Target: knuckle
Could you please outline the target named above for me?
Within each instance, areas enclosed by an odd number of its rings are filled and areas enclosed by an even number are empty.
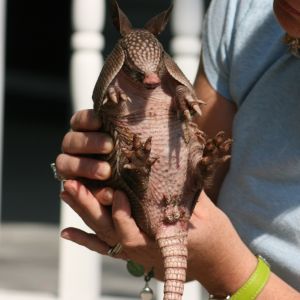
[[[111,228],[101,228],[95,232],[97,236],[98,237],[105,242],[109,244],[113,245],[117,242],[116,240],[116,236],[114,230]]]

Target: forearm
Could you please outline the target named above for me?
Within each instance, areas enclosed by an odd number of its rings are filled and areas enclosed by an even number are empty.
[[[236,111],[235,105],[216,91],[210,84],[205,74],[202,63],[201,62],[194,85],[195,90],[199,98],[206,102],[201,106],[202,112],[202,116],[195,119],[200,129],[206,134],[208,138],[215,136],[218,132],[223,131],[225,132],[225,138],[232,138],[232,127],[233,121]],[[215,203],[217,199],[222,183],[229,166],[229,162],[226,163],[219,166],[213,179],[213,184],[209,187],[206,188],[206,192]]]
[[[212,294],[222,296],[233,294],[246,282],[254,271],[257,265],[257,258],[241,240],[228,218],[217,208],[212,203],[205,193],[202,193],[199,200],[199,205],[196,206],[194,214],[191,220],[189,251],[190,255],[189,260],[189,276],[197,280]],[[268,299],[300,299],[299,293],[292,288],[274,274],[271,274],[269,280],[257,299],[261,300]],[[204,226],[211,226],[210,230],[205,232],[201,228]],[[215,218],[215,222],[211,223],[211,218]],[[207,247],[203,247],[203,243],[207,243]],[[199,237],[201,233],[205,236]]]

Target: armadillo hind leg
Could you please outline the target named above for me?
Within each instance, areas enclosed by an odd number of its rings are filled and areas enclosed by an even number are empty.
[[[143,143],[139,137],[135,134],[134,133],[131,149],[124,147],[122,150],[128,160],[128,163],[124,165],[124,168],[130,170],[137,170],[141,173],[147,175],[149,175],[150,169],[151,171],[151,166],[155,163],[156,159],[157,158],[150,158],[151,146],[151,142],[152,138],[150,137]]]
[[[121,151],[120,156],[122,161],[119,165],[120,171],[120,178],[124,185],[126,185],[126,189],[123,188],[126,192],[130,202],[132,206],[136,208],[136,206],[140,207],[141,203],[140,199],[143,199],[145,196],[145,192],[147,191],[148,183],[152,165],[156,162],[157,158],[152,156],[151,155],[152,138],[148,137],[146,141],[142,141],[140,137],[136,134],[132,134],[132,138],[126,138],[126,142],[121,143],[120,147]]]
[[[225,139],[225,134],[222,130],[221,132],[217,133],[215,137],[207,140],[204,149],[202,158],[200,162],[200,166],[202,177],[203,175],[204,185],[208,188],[211,184],[212,179],[216,170],[219,165],[229,160],[230,156],[229,152],[231,148],[232,143],[232,139]]]

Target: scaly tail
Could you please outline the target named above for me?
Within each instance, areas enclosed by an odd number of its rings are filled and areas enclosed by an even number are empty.
[[[164,263],[165,277],[164,292],[164,296],[163,300],[181,300],[182,298],[184,288],[184,284],[186,280],[187,258],[187,232],[182,231],[178,234],[173,236],[161,236],[157,238],[158,244],[162,254]]]

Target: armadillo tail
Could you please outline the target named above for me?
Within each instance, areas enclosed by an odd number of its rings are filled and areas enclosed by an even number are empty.
[[[163,300],[181,300],[182,298],[185,280],[186,280],[187,258],[187,232],[182,232],[176,236],[166,237],[158,237],[157,241],[163,257],[165,273],[164,296]]]

